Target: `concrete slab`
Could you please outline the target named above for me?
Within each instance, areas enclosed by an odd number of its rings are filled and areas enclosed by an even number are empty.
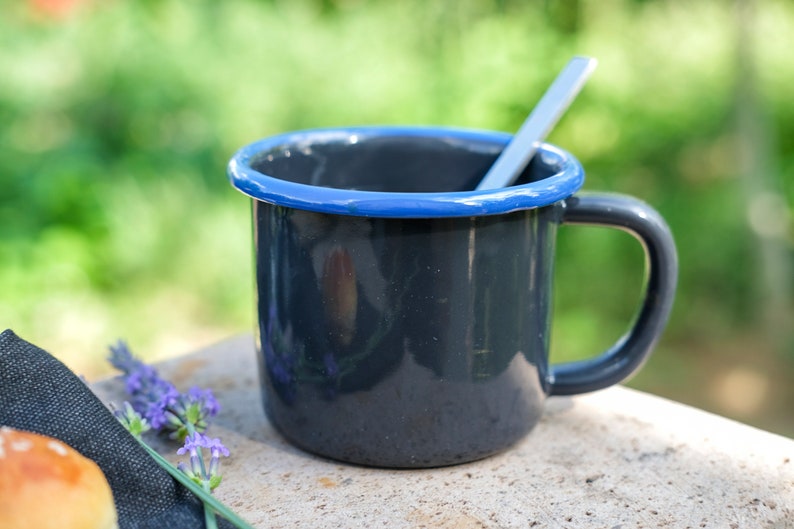
[[[208,432],[213,437],[220,437],[233,455],[222,462],[223,483],[216,491],[217,497],[258,528],[310,527],[315,528],[610,528],[794,528],[794,441],[670,401],[620,386],[582,396],[549,399],[542,422],[523,440],[507,452],[481,461],[447,468],[420,470],[388,470],[358,467],[318,458],[289,445],[267,422],[261,407],[253,337],[236,337],[196,353],[157,365],[160,374],[184,390],[193,385],[213,388],[223,408]],[[104,401],[124,401],[123,385],[114,378],[91,385]],[[171,461],[181,460],[175,453],[177,447],[155,439],[151,443]]]

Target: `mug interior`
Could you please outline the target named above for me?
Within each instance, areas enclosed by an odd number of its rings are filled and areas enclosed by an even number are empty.
[[[393,136],[356,137],[352,142],[350,137],[299,145],[285,144],[277,145],[257,155],[251,162],[251,168],[260,173],[282,180],[305,185],[351,190],[410,193],[452,192],[473,190],[493,164],[503,146],[485,141],[455,142],[442,138],[395,135]],[[543,180],[562,171],[561,160],[547,157],[535,157],[517,181],[516,185]]]

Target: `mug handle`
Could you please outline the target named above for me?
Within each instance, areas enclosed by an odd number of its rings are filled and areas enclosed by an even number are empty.
[[[644,298],[639,313],[630,330],[614,345],[599,356],[581,361],[551,365],[549,377],[549,395],[569,395],[588,392],[604,388],[620,382],[638,370],[646,360],[660,336],[667,322],[672,306],[676,288],[678,269],[676,248],[669,228],[659,213],[643,202],[629,196],[614,194],[581,194],[566,199],[561,224],[601,226],[620,229],[629,233],[642,244],[646,258],[646,281]]]

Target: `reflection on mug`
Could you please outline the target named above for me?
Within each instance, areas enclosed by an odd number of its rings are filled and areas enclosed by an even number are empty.
[[[340,247],[334,247],[325,258],[321,282],[322,297],[324,306],[325,314],[328,319],[331,335],[331,340],[343,346],[349,345],[354,336],[358,302],[358,291],[356,283],[356,273],[353,261],[348,251]]]
[[[294,354],[294,344],[291,324],[284,329],[280,325],[276,304],[270,304],[266,317],[261,318],[260,325],[260,338],[261,348],[270,382],[281,398],[288,403],[292,403],[296,396],[296,361],[297,355]]]

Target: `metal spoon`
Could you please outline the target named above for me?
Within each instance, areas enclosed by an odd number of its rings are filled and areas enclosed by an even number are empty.
[[[476,189],[481,190],[497,189],[509,186],[518,178],[536,152],[540,144],[557,122],[579,92],[598,63],[594,58],[576,56],[568,63],[542,97],[515,135],[496,160],[479,184]]]

